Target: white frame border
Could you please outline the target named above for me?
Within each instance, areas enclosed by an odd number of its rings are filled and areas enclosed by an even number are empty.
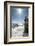
[[[8,24],[7,33],[8,31],[7,36],[7,41],[9,42],[20,41],[32,41],[32,4],[24,4],[12,3],[11,4],[9,3],[7,4],[8,8],[7,6],[8,12],[9,14],[6,15],[8,15],[8,19],[7,19],[8,21],[7,26]],[[30,7],[29,14],[29,37],[24,37],[24,38],[19,40],[19,39],[14,40],[16,39],[10,39],[10,34],[9,36],[10,33],[10,6],[27,6],[25,7],[29,6]],[[31,31],[30,32],[30,30],[31,30]]]

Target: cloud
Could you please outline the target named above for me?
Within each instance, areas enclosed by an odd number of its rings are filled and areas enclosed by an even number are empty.
[[[11,22],[19,25],[25,24],[23,23],[25,22],[14,21]]]

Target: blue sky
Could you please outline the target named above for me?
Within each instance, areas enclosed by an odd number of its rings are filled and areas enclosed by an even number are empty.
[[[10,15],[12,23],[18,23],[16,24],[24,23],[25,16],[28,16],[28,8],[12,8],[11,6],[10,11]]]

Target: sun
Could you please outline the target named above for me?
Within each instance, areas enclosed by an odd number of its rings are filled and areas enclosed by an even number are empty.
[[[20,7],[19,9],[17,9],[18,14],[21,14],[22,11]]]

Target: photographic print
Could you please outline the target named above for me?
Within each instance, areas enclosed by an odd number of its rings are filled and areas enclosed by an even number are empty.
[[[32,2],[15,2],[13,1],[9,2],[11,1],[7,1],[5,2],[4,3],[4,12],[5,10],[4,17],[4,43],[7,44],[20,43],[29,43],[34,42],[34,18],[33,20],[34,16],[34,3]]]
[[[10,29],[11,33],[10,32],[12,38],[13,37],[21,37],[28,36],[28,9],[30,8],[26,7],[18,8],[20,7],[16,8],[17,7],[13,8],[15,7],[10,7],[10,21],[11,25],[10,23],[11,31]]]

